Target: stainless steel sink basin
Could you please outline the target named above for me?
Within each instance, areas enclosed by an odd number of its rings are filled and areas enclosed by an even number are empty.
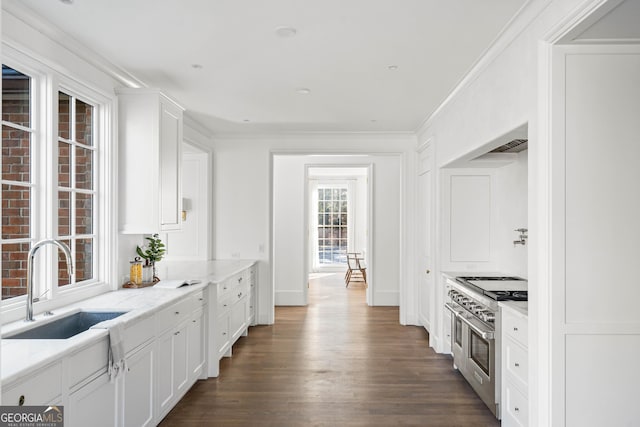
[[[5,337],[7,339],[66,339],[85,331],[97,324],[104,321],[113,319],[127,312],[118,312],[80,311],[65,317],[60,318],[53,321],[14,335]]]

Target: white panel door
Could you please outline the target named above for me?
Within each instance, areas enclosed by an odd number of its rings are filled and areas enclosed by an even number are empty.
[[[419,201],[419,234],[418,248],[419,252],[418,271],[419,301],[419,313],[421,322],[429,332],[432,332],[431,320],[433,315],[433,304],[435,296],[433,285],[433,275],[430,271],[434,268],[432,257],[433,238],[432,233],[432,171],[428,170],[421,174],[418,179]]]
[[[554,52],[552,70],[553,85],[551,162],[551,280],[548,286],[550,300],[539,303],[551,305],[551,392],[552,424],[570,426],[637,425],[640,415],[640,407],[637,403],[637,385],[640,380],[640,367],[632,355],[640,354],[640,312],[636,306],[640,296],[637,267],[640,256],[640,167],[640,48],[636,46],[600,46],[557,47]]]

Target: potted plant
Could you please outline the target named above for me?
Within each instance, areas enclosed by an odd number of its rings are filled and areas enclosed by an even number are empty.
[[[161,240],[158,234],[155,234],[150,237],[145,237],[148,242],[144,247],[137,246],[136,251],[139,256],[145,260],[146,265],[151,265],[153,270],[153,281],[160,281],[156,274],[156,268],[155,263],[161,260],[165,253],[165,246]]]

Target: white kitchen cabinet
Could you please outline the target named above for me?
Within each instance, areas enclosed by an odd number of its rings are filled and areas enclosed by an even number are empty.
[[[189,321],[187,326],[188,348],[187,352],[188,358],[188,371],[190,383],[194,382],[199,378],[203,378],[203,372],[205,361],[205,345],[206,341],[204,325],[205,327],[205,313],[202,309],[197,311]]]
[[[109,339],[106,337],[100,341],[78,351],[65,360],[67,382],[70,388],[68,408],[65,412],[65,425],[81,427],[94,424],[98,419],[101,426],[116,426],[116,382],[111,382],[108,373],[108,353]]]
[[[249,325],[254,327],[257,323],[257,269],[255,265],[249,269]]]
[[[508,303],[501,303],[502,345],[501,363],[502,377],[502,426],[507,427],[515,426],[522,427],[528,426],[528,318],[522,313],[510,307]]]
[[[65,412],[65,425],[71,427],[83,427],[93,425],[97,425],[106,427],[111,426],[116,426],[116,383],[111,381],[107,372],[105,372],[100,375],[70,394],[68,406]]]
[[[256,317],[256,299],[253,295],[253,291],[257,286],[255,264],[251,264],[243,270],[224,279],[218,283],[211,282],[209,296],[209,317],[208,321],[209,339],[207,350],[208,377],[217,377],[219,373],[219,360],[223,357],[232,357],[232,345],[242,336],[246,336],[249,328]]]
[[[182,191],[181,186],[181,168],[183,129],[183,108],[156,89],[141,89],[123,88],[117,90],[119,102],[119,131],[120,225],[121,233],[138,234],[149,234],[165,231],[181,230]]]
[[[62,362],[59,361],[41,369],[25,378],[8,385],[3,384],[2,393],[2,405],[19,406],[49,405],[51,404],[62,405],[62,383],[63,371]]]
[[[155,374],[154,364],[155,362],[155,347],[152,341],[130,355],[127,355],[127,371],[122,380],[122,397],[120,400],[122,407],[122,426],[149,426],[154,425],[154,396]]]
[[[203,291],[183,299],[158,313],[156,322],[159,335],[157,342],[157,368],[156,372],[157,384],[157,412],[160,420],[164,417],[197,379],[192,372],[202,368],[204,362],[203,357],[194,357],[192,366],[191,352],[202,352],[204,335],[202,331],[203,307],[205,300]]]

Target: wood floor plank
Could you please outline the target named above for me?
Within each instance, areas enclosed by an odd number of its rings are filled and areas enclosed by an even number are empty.
[[[277,307],[275,325],[251,327],[248,337],[241,338],[233,348],[233,357],[221,360],[220,377],[197,382],[160,425],[167,427],[182,426],[258,426],[262,427],[331,426],[359,427],[364,426],[496,426],[500,424],[457,371],[453,369],[451,357],[437,354],[428,347],[428,334],[423,328],[400,325],[398,307],[367,307],[364,288],[354,283],[345,289],[341,274],[311,280],[309,291],[309,307]]]

